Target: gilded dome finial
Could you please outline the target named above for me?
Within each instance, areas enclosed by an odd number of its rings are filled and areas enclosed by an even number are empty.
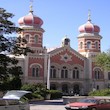
[[[30,0],[30,11],[32,14],[33,10],[33,0]]]
[[[91,10],[88,10],[88,21],[91,21]]]

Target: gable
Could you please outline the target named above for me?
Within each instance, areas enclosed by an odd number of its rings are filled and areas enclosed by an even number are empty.
[[[49,52],[48,54],[50,54],[51,58],[51,62],[55,62],[59,64],[67,63],[71,65],[75,64],[79,64],[83,66],[84,66],[84,62],[86,58],[73,49],[69,47],[59,47],[61,48],[54,49],[54,50]]]

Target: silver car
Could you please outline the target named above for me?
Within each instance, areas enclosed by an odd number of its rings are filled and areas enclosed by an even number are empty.
[[[30,104],[29,106],[28,102],[23,102],[20,100],[22,96],[23,96],[28,93],[32,93],[29,91],[15,90],[11,90],[13,91],[9,91],[2,97],[4,98],[0,98],[0,110],[30,110]]]

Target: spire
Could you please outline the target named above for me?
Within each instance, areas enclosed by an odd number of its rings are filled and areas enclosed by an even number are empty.
[[[30,12],[33,13],[33,0],[30,0]]]
[[[91,21],[91,10],[88,10],[88,21]]]

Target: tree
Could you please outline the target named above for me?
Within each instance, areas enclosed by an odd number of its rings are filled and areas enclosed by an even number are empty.
[[[96,65],[97,65],[104,69],[105,70],[110,70],[110,50],[106,51],[108,52],[104,52],[97,55],[95,59]]]
[[[14,23],[10,21],[10,17],[11,19],[14,15],[13,14],[6,11],[5,9],[1,8],[0,9],[0,90],[6,89],[6,87],[7,83],[10,88],[9,84],[10,85],[12,86],[12,83],[17,81],[20,79],[20,75],[23,74],[22,70],[20,66],[17,66],[18,61],[17,60],[16,58],[8,56],[10,55],[8,54],[20,55],[22,54],[27,55],[27,52],[32,52],[28,47],[24,47],[23,45],[27,44],[26,43],[26,40],[19,37],[15,39],[10,40],[9,37],[10,34],[23,31],[23,30],[17,27],[16,27]],[[21,44],[21,40],[22,41],[22,47]],[[17,85],[18,84],[14,85],[16,87]],[[8,36],[8,37],[5,36],[9,35]],[[12,89],[14,88],[12,87],[11,87]]]

